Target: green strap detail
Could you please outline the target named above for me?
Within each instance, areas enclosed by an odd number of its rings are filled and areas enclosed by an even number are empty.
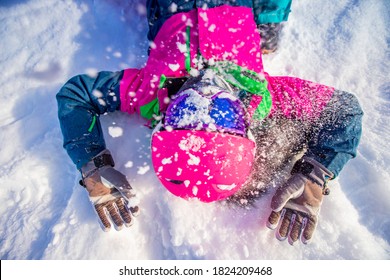
[[[89,128],[88,127],[88,132],[91,133],[96,123],[97,118],[95,117],[97,116],[93,115],[92,120],[92,122]]]
[[[220,74],[223,78],[234,86],[240,89],[259,96],[262,96],[262,100],[256,109],[254,114],[251,118],[258,120],[264,119],[270,113],[272,106],[272,98],[269,91],[267,87],[267,80],[263,79],[255,72],[242,67],[234,63],[226,61],[219,61],[211,68],[215,71]]]
[[[140,107],[140,112],[141,116],[149,120],[153,119],[153,116],[157,116],[160,115],[160,109],[159,105],[158,98],[155,98],[155,99],[148,103]]]
[[[167,77],[163,74],[160,76],[159,89],[163,88],[167,79]]]
[[[256,109],[252,118],[257,120],[261,120],[267,117],[271,110],[272,106],[272,98],[270,93],[268,89],[261,94],[262,98],[262,99],[260,103]]]
[[[187,39],[186,40],[186,50],[187,50],[186,54],[185,63],[186,70],[189,74],[191,70],[191,62],[190,45],[190,26],[187,26],[186,31],[186,35]]]
[[[264,90],[264,84],[263,84],[265,80],[261,79],[257,73],[242,67],[234,63],[230,62],[223,61],[215,62],[215,67],[211,68],[223,76],[223,78],[233,85],[243,90],[256,94]]]

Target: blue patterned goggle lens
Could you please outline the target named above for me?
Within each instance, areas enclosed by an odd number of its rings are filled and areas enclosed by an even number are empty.
[[[210,96],[204,96],[196,90],[188,89],[181,93],[178,97],[173,100],[168,107],[165,118],[164,125],[172,127],[174,129],[191,129],[217,131],[241,135],[245,135],[247,124],[245,118],[245,110],[241,101],[227,92],[222,91]]]

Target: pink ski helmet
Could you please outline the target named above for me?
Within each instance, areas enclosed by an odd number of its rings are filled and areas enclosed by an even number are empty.
[[[187,199],[196,198],[203,202],[210,202],[224,199],[238,191],[246,182],[251,172],[254,160],[256,143],[250,138],[245,108],[241,101],[232,95],[229,90],[213,85],[206,86],[197,84],[186,88],[178,93],[168,106],[165,117],[153,133],[151,146],[153,166],[160,181],[172,194]]]

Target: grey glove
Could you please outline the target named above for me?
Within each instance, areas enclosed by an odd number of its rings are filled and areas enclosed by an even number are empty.
[[[296,163],[291,173],[292,175],[286,183],[277,190],[272,199],[271,206],[272,212],[269,217],[267,226],[272,229],[277,229],[276,236],[279,240],[285,240],[287,237],[291,245],[299,239],[305,244],[310,241],[316,228],[321,204],[323,199],[323,195],[328,194],[329,190],[326,185],[327,181],[333,177],[333,173],[312,158],[304,157]]]
[[[110,153],[108,150],[104,150],[81,168],[82,176],[82,183],[88,192],[90,200],[94,207],[99,218],[103,230],[108,232],[111,228],[111,221],[113,222],[117,230],[121,230],[124,225],[128,227],[134,222],[132,217],[137,215],[139,211],[136,201],[134,191],[128,182],[125,175],[113,168],[114,162]]]

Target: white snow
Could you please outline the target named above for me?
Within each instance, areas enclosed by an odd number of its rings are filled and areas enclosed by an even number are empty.
[[[173,71],[175,71],[179,69],[180,65],[177,63],[175,64],[169,64],[168,67]]]
[[[213,32],[215,31],[216,25],[215,24],[211,24],[208,29],[208,31]]]
[[[186,53],[187,51],[187,47],[186,43],[177,42],[176,44],[178,49],[181,53]]]
[[[229,185],[217,185],[218,188],[222,190],[230,190],[234,189],[237,185],[236,184],[233,184]]]
[[[184,139],[180,141],[179,146],[180,149],[184,151],[190,151],[197,152],[206,144],[204,139],[201,137],[196,136],[194,135],[190,135],[189,137]]]
[[[356,159],[349,162],[337,180],[330,183],[331,193],[324,201],[316,234],[311,244],[290,246],[287,242],[279,242],[265,225],[270,209],[269,205],[273,190],[256,203],[256,208],[248,210],[228,208],[221,203],[204,204],[175,197],[162,187],[152,169],[149,147],[151,132],[140,118],[117,112],[101,117],[107,144],[113,155],[117,168],[127,176],[139,199],[141,212],[131,228],[105,233],[100,228],[85,191],[78,183],[80,176],[62,146],[62,138],[57,117],[56,93],[69,78],[80,73],[95,74],[98,69],[115,71],[128,67],[142,67],[146,61],[149,44],[146,39],[147,26],[143,1],[127,1],[57,0],[36,0],[22,1],[0,0],[0,60],[1,64],[0,87],[0,259],[234,259],[390,259],[390,144],[389,21],[390,3],[386,1],[331,1],[309,0],[293,1],[291,16],[283,30],[280,47],[277,53],[264,57],[265,68],[271,75],[290,75],[336,87],[357,94],[365,112],[363,135]],[[109,128],[113,122],[122,131],[111,134]]]
[[[151,169],[149,165],[146,165],[142,166],[138,166],[138,169],[137,174],[142,175],[146,174]]]
[[[134,164],[132,161],[129,161],[127,162],[123,165],[127,168],[132,168]]]
[[[177,12],[177,8],[178,8],[177,4],[173,3],[169,6],[169,10],[172,14],[173,13]]]
[[[200,161],[201,161],[200,157],[198,157],[190,153],[188,153],[188,154],[190,158],[190,160],[189,158],[187,162],[188,164],[189,165],[199,165]]]
[[[162,164],[164,165],[173,163],[172,162],[172,157],[168,157],[170,158],[166,158],[162,159]]]
[[[111,137],[116,138],[114,137],[119,137],[123,135],[123,129],[121,127],[113,126],[108,126],[108,133]]]

